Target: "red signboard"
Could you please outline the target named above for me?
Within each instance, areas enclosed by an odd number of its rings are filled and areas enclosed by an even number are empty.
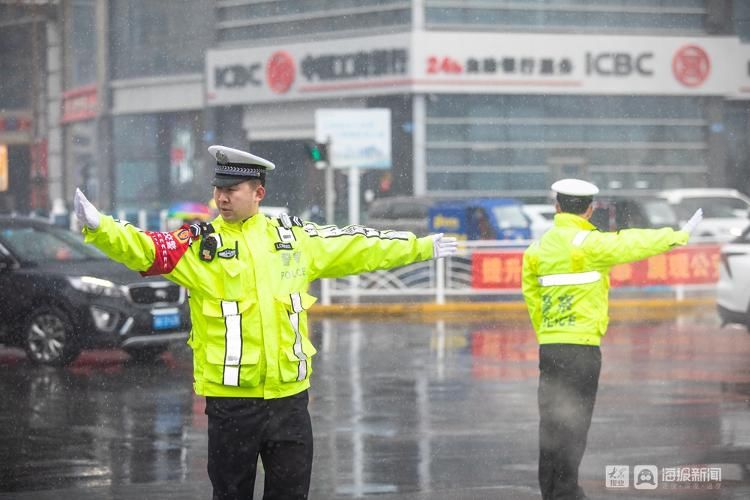
[[[64,92],[62,106],[63,108],[61,120],[62,123],[67,123],[91,119],[96,117],[98,109],[98,104],[97,89],[95,85],[91,85],[78,88]]]
[[[611,287],[699,284],[712,284],[719,279],[720,245],[696,245],[677,248],[665,254],[654,256],[642,261],[618,265],[612,268],[610,275]],[[477,251],[472,256],[472,287],[483,289],[520,289],[523,251]]]

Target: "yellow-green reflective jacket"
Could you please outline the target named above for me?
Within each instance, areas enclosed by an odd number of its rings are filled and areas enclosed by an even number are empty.
[[[220,217],[211,222],[215,231],[210,235],[217,243],[215,257],[208,262],[200,259],[200,240],[191,234],[187,226],[172,232],[146,232],[103,215],[98,230],[84,229],[85,239],[114,260],[145,274],[160,274],[188,289],[192,326],[189,342],[194,354],[194,389],[198,395],[231,397],[278,398],[292,395],[307,389],[312,371],[311,358],[317,352],[308,338],[307,311],[316,299],[307,293],[309,283],[317,278],[336,277],[401,266],[433,257],[432,239],[417,238],[411,233],[375,230],[358,226],[341,228],[303,223],[296,218],[269,218],[258,214],[241,223],[227,223]]]
[[[629,229],[616,232],[601,232],[585,219],[574,214],[560,213],[555,216],[553,227],[526,249],[523,259],[522,289],[533,326],[540,344],[560,343],[588,345],[599,345],[608,325],[608,308],[609,272],[611,267],[617,264],[637,261],[666,251],[675,246],[687,244],[689,233],[668,228],[658,229]]]

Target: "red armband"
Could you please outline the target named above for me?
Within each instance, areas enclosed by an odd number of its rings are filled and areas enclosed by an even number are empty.
[[[187,224],[172,232],[144,231],[153,240],[155,249],[155,258],[151,267],[147,271],[139,273],[144,276],[167,274],[173,271],[177,264],[189,247],[194,239]]]

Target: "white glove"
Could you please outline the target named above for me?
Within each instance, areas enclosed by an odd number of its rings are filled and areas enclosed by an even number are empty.
[[[695,228],[703,219],[703,213],[702,208],[698,208],[696,211],[681,229],[681,230],[686,232],[690,234]]]
[[[100,214],[97,210],[80,190],[77,187],[74,200],[74,208],[78,221],[83,225],[85,225],[92,229],[98,229],[100,218]]]
[[[433,259],[448,257],[457,254],[457,239],[453,237],[445,237],[442,232],[430,236],[433,241]]]

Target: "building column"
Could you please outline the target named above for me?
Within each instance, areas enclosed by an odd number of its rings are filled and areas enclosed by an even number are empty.
[[[109,64],[109,0],[97,0],[95,13],[96,25],[97,92],[99,107],[96,119],[96,153],[94,170],[95,170],[94,178],[97,179],[96,188],[92,202],[101,210],[110,212],[114,211],[115,191],[115,170],[112,131],[112,124]]]
[[[52,210],[65,207],[66,195],[64,191],[63,154],[63,129],[61,125],[62,61],[63,53],[61,41],[61,27],[59,19],[46,21],[47,55],[47,106],[46,110],[48,146],[47,156],[48,166],[48,194]]]
[[[724,105],[723,98],[717,97],[706,97],[706,116],[709,126],[707,141],[707,155],[708,177],[706,185],[710,187],[726,187],[728,182],[727,161],[728,157],[726,136],[726,122],[724,114]]]
[[[412,145],[413,149],[413,193],[416,197],[425,195],[427,191],[426,166],[426,117],[425,98],[424,94],[415,94],[412,98],[412,105],[413,141]]]

